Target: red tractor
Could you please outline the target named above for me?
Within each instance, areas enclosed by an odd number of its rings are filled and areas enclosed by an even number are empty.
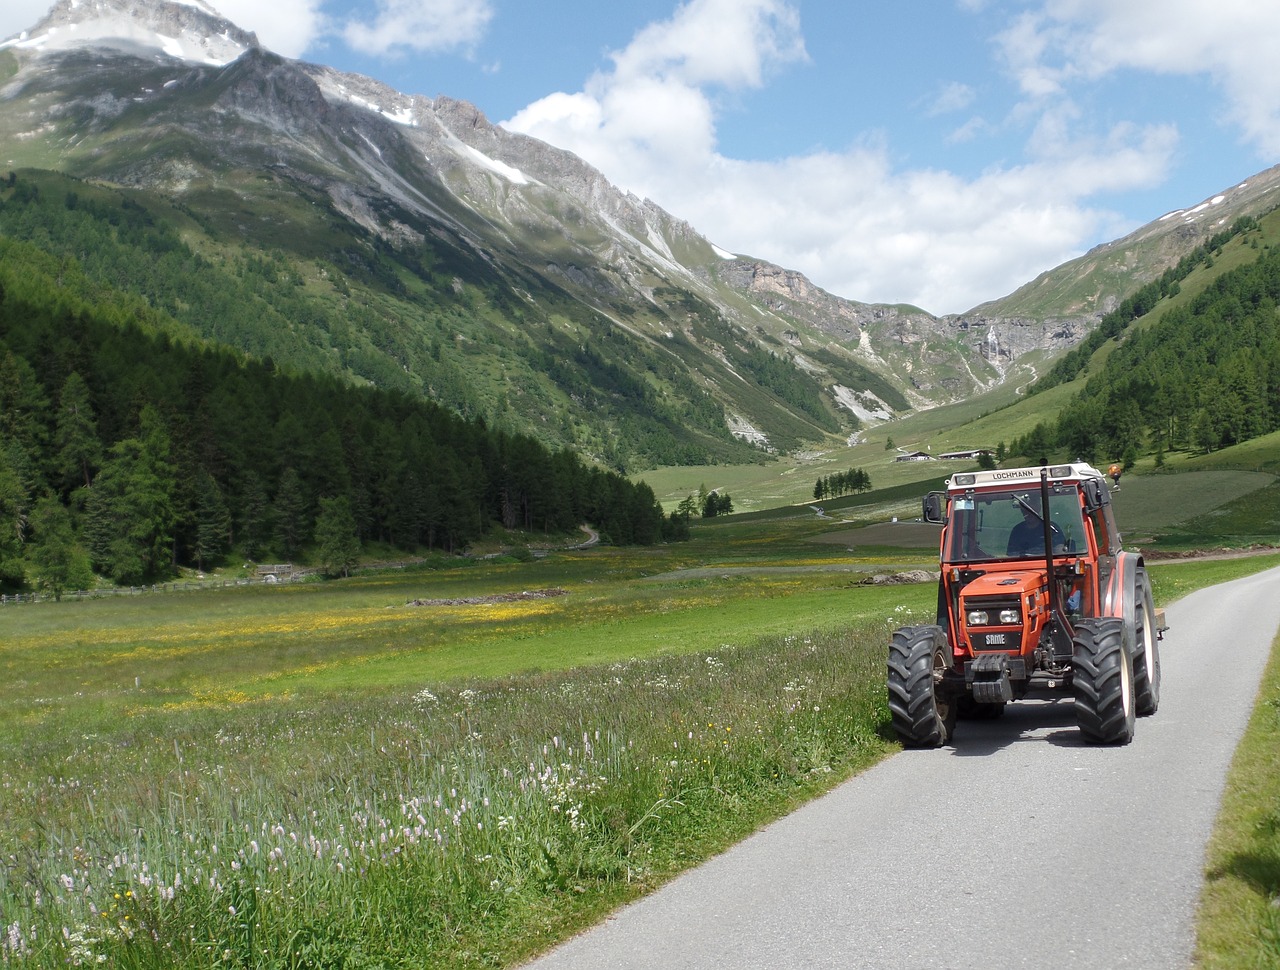
[[[1162,610],[1156,611],[1142,556],[1122,550],[1104,474],[1087,464],[981,471],[953,475],[945,492],[931,492],[924,498],[924,521],[942,525],[937,624],[901,628],[893,634],[888,663],[888,696],[893,728],[905,745],[916,747],[941,746],[952,737],[957,717],[986,718],[1002,715],[1007,703],[1025,697],[1033,687],[1073,692],[1077,723],[1087,742],[1125,745],[1133,736],[1136,715],[1152,715],[1159,705],[1160,677],[1158,642],[1166,627]]]

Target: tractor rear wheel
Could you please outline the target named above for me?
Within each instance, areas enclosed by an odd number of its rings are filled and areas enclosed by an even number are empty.
[[[1133,662],[1136,713],[1140,716],[1154,714],[1159,707],[1161,671],[1154,605],[1149,582],[1145,570],[1139,568],[1135,585],[1135,648]]]
[[[1098,744],[1127,744],[1133,738],[1135,715],[1134,666],[1129,644],[1125,640],[1124,620],[1109,617],[1082,619],[1076,623],[1073,641],[1073,682],[1077,723],[1086,740]]]
[[[945,631],[939,626],[904,627],[895,632],[891,643],[888,664],[888,698],[893,728],[904,744],[910,747],[936,747],[946,743],[953,734],[957,710],[956,701],[940,690],[944,675],[951,665],[950,649]]]

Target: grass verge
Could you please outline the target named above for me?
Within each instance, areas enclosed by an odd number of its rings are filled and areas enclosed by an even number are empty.
[[[1206,876],[1200,899],[1195,965],[1206,970],[1256,970],[1280,966],[1280,637],[1275,641],[1251,720],[1236,752],[1227,779],[1222,805],[1207,851]]]

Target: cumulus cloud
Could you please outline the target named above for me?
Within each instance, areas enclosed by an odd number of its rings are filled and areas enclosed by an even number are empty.
[[[298,57],[318,43],[337,37],[359,52],[376,56],[393,56],[409,53],[434,53],[474,47],[483,36],[494,14],[491,0],[377,0],[377,4],[361,4],[370,11],[368,16],[331,17],[324,12],[325,0],[277,0],[267,5],[258,0],[208,0],[221,14],[246,29],[253,30],[263,45],[285,56]]]
[[[610,55],[614,69],[590,77],[581,93],[556,93],[527,106],[504,125],[580,154],[622,186],[657,197],[674,169],[704,181],[715,162],[715,91],[760,87],[773,69],[806,58],[796,7],[783,0],[691,0],[670,19],[644,27],[626,48]]]
[[[1177,135],[1171,129],[1117,130],[1085,152],[1079,144],[1071,155],[992,170],[972,181],[942,170],[897,171],[886,148],[872,147],[795,157],[774,163],[719,160],[713,175],[683,195],[676,210],[720,244],[802,270],[826,289],[854,299],[912,303],[934,312],[959,312],[1009,292],[1038,273],[1078,254],[1082,240],[1119,235],[1126,228],[1115,214],[1080,203],[1094,193],[1148,185],[1162,178]]]
[[[1124,230],[1117,215],[1086,203],[1096,193],[1147,187],[1164,179],[1178,138],[1174,128],[1121,125],[1087,139],[1077,131],[1079,115],[1065,98],[1022,119],[1028,130],[1026,164],[997,166],[970,180],[942,170],[903,170],[895,167],[893,146],[864,142],[842,151],[822,151],[769,162],[730,159],[716,150],[716,89],[741,89],[765,84],[770,71],[806,58],[796,5],[782,0],[691,0],[671,19],[642,29],[627,48],[611,55],[613,69],[593,75],[579,92],[554,94],[528,106],[503,124],[579,154],[623,187],[649,197],[691,223],[720,246],[801,270],[831,292],[859,300],[914,303],[934,312],[958,312],[1011,291],[1046,268],[1078,254],[1084,241]],[[929,113],[964,110],[973,102],[974,90],[959,83],[943,88],[923,110]],[[1048,47],[1039,22],[1028,20],[1022,28],[1028,39]],[[953,137],[975,137],[989,126],[976,118]],[[1046,71],[1043,93],[1059,90],[1061,84]]]
[[[473,47],[482,37],[493,16],[493,8],[489,0],[379,0],[376,17],[370,22],[353,19],[346,22],[341,35],[353,49],[372,55],[439,52]]]
[[[1228,118],[1262,157],[1273,160],[1280,155],[1280,60],[1274,54],[1280,47],[1280,6],[1255,0],[1097,0],[1048,0],[1020,17],[998,38],[1004,57],[1025,94],[1036,98],[1060,94],[1076,79],[1097,79],[1126,68],[1166,75],[1208,75],[1225,96]]]
[[[320,0],[274,0],[269,5],[257,0],[207,0],[221,15],[244,29],[253,31],[262,45],[286,57],[298,57],[319,38],[326,29],[327,21],[322,13]]]

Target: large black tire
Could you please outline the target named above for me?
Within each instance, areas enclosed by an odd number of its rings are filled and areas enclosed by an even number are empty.
[[[957,707],[954,700],[941,693],[938,688],[951,660],[946,634],[941,626],[904,627],[893,634],[888,663],[888,698],[893,728],[904,744],[910,747],[935,747],[945,744],[953,734]]]
[[[1127,744],[1133,739],[1135,718],[1135,694],[1133,680],[1133,662],[1122,618],[1086,618],[1077,622],[1073,642],[1073,682],[1077,723],[1086,740],[1098,744]]]
[[[1135,705],[1137,716],[1147,716],[1155,713],[1159,707],[1161,670],[1154,604],[1149,582],[1145,570],[1139,568],[1135,585],[1135,637],[1133,662]]]

